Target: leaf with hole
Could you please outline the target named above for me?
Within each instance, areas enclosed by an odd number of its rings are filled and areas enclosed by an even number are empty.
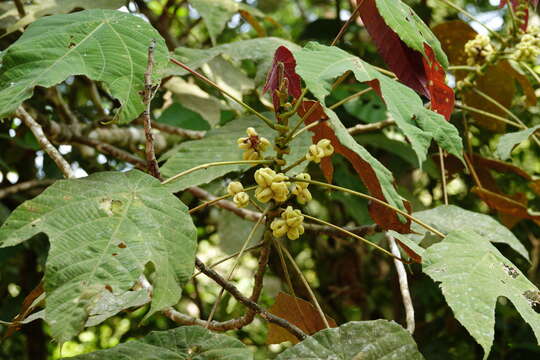
[[[134,286],[147,265],[151,263],[154,270],[151,279],[154,287],[151,307],[148,316],[157,311],[177,303],[180,298],[182,287],[190,277],[194,266],[196,242],[196,230],[184,204],[163,188],[158,180],[144,173],[135,170],[126,173],[116,172],[95,173],[83,179],[59,180],[34,199],[25,202],[14,211],[0,229],[0,245],[4,247],[16,245],[39,233],[45,233],[49,238],[50,248],[45,268],[44,287],[46,294],[45,320],[50,325],[52,336],[60,342],[66,341],[81,331],[93,307],[109,292],[115,295],[123,294]]]
[[[540,316],[535,311],[529,294],[538,292],[538,288],[525,277],[517,267],[508,260],[485,238],[473,232],[465,231],[453,231],[442,241],[429,247],[424,253],[424,260],[423,271],[435,281],[440,282],[440,287],[447,302],[452,309],[455,316],[482,347],[484,351],[484,360],[488,357],[494,339],[495,307],[499,297],[504,297],[510,300],[522,317],[531,327],[539,343],[540,341]]]
[[[31,24],[21,37],[6,50],[3,56],[0,71],[0,118],[11,114],[25,100],[31,97],[36,86],[51,87],[74,75],[84,75],[93,80],[102,81],[113,97],[119,100],[121,107],[115,114],[115,118],[121,123],[127,123],[138,117],[144,109],[140,92],[144,87],[144,74],[147,62],[147,49],[152,39],[156,39],[157,43],[154,54],[156,64],[154,68],[153,80],[158,81],[161,77],[160,73],[167,63],[168,53],[164,41],[156,30],[144,20],[136,16],[113,10],[86,10],[66,15],[55,15],[42,18]]]

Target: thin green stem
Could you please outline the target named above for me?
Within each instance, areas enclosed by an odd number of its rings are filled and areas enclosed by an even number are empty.
[[[287,173],[290,170],[299,165],[305,161],[306,161],[305,155],[304,157],[300,158],[290,165],[282,170],[283,173]]]
[[[445,155],[443,150],[439,145],[439,161],[441,172],[442,187],[444,203],[446,205],[448,205],[448,195],[447,191],[446,174],[444,158]]]
[[[387,250],[372,242],[341,227],[317,218],[310,216],[306,214],[303,214],[304,217],[311,220],[322,224],[335,229],[342,232],[371,246],[389,256],[405,263],[408,262],[398,257],[397,257]]]
[[[329,109],[333,110],[333,109],[342,105],[347,102],[363,95],[373,90],[370,86],[369,88],[359,91],[341,100],[330,106],[329,105]]]
[[[198,170],[205,169],[210,167],[219,166],[229,165],[242,164],[253,164],[251,165],[262,164],[273,163],[273,160],[239,160],[237,161],[228,161],[208,163],[197,166],[179,173],[163,181],[161,184],[166,184],[174,181],[182,177]]]
[[[480,90],[476,88],[471,89],[477,94],[485,99],[500,109],[511,117],[517,123],[521,125],[520,127],[525,129],[527,128],[520,119],[507,108],[499,102],[490,96]]]
[[[293,136],[299,128],[305,121],[315,110],[316,109],[317,103],[313,103],[307,111],[292,129],[289,134],[286,140],[288,142],[290,142],[293,137]]]
[[[302,281],[308,292],[312,301],[316,308],[326,328],[331,328],[322,309],[316,298],[316,297],[301,270],[296,263],[294,259],[290,253],[281,243],[278,238],[276,241],[287,257]]]
[[[437,0],[456,10],[460,12],[472,20],[478,23],[483,27],[491,34],[496,37],[502,42],[503,40],[502,36],[497,33],[488,27],[482,22],[477,18],[465,10],[449,1],[450,0]]]
[[[303,127],[291,136],[291,139],[293,139],[300,135],[303,132],[310,129],[315,127],[322,123],[322,122],[326,121],[326,119],[322,119],[311,123],[311,124],[308,125]]]
[[[519,65],[526,69],[533,77],[538,84],[540,84],[540,78],[538,74],[527,64],[524,62],[519,62]]]
[[[271,206],[269,206],[265,210],[252,228],[246,239],[243,244],[241,249],[232,266],[227,276],[226,280],[230,281],[234,272],[235,271],[240,259],[245,251],[249,243],[253,237],[258,227],[262,222]],[[212,308],[209,316],[207,320],[207,328],[211,322],[223,295],[225,289],[222,287],[218,296]]]
[[[448,69],[450,71],[464,70],[465,71],[477,71],[477,67],[473,66],[461,65],[457,65],[453,66],[449,66]]]
[[[306,88],[304,88],[300,96],[296,101],[295,104],[291,110],[285,113],[281,114],[280,118],[288,118],[295,114],[303,101],[304,98],[308,91],[308,89]]]
[[[173,58],[170,58],[170,61],[186,70],[196,77],[210,85],[216,89],[236,102],[247,110],[251,112],[265,122],[271,129],[276,129],[276,126],[272,120],[257,111],[241,100],[237,98],[226,90],[221,87],[217,84],[200,73],[192,69],[183,63]]]
[[[480,114],[491,118],[502,122],[519,128],[523,128],[519,124],[502,117],[485,111],[483,110],[472,107],[462,104],[457,103],[456,102],[455,107],[461,109],[471,112]]]
[[[289,176],[288,180],[292,182],[304,182],[344,192],[363,198],[376,202],[398,213],[416,223],[435,234],[443,238],[446,236],[436,229],[420,220],[412,216],[406,212],[386,202],[372,196],[346,188],[322,182],[314,180],[301,179],[291,178]]]
[[[221,196],[209,201],[203,203],[189,210],[188,213],[191,214],[196,212],[208,206],[210,206],[222,200],[224,200],[228,198],[234,196],[230,194],[226,194],[226,195]],[[252,186],[244,189],[244,193],[245,192],[256,189],[256,186]]]

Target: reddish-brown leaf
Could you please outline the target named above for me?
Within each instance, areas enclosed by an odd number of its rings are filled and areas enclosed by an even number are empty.
[[[391,28],[387,26],[384,20],[378,11],[375,0],[360,0],[356,2],[360,8],[360,16],[367,31],[373,40],[377,48],[379,53],[389,67],[396,75],[401,82],[423,95],[429,97],[428,81],[423,64],[423,55],[407,46]]]
[[[20,323],[22,321],[34,310],[36,304],[33,304],[37,298],[43,294],[44,290],[42,281],[25,297],[22,303],[20,312],[13,320],[12,324],[8,328],[5,337],[10,337],[14,333],[19,330],[21,326]]]
[[[423,57],[423,62],[428,81],[428,88],[431,99],[431,109],[442,115],[448,120],[449,120],[454,107],[455,98],[453,89],[446,85],[445,80],[445,72],[441,65],[437,61],[434,53],[430,45],[424,44],[424,46],[427,58]]]
[[[301,95],[301,77],[295,72],[296,62],[292,53],[284,46],[279,46],[276,50],[271,68],[268,74],[263,92],[269,91],[273,99],[274,110],[279,109],[280,102],[279,97],[276,93],[275,90],[279,89],[284,79],[286,79],[288,95],[296,99]]]
[[[322,139],[329,139],[334,147],[335,153],[342,155],[350,162],[372,196],[377,198],[383,201],[387,201],[385,197],[380,183],[375,172],[370,163],[361,158],[358,154],[341,144],[331,127],[326,122],[323,122],[311,128],[313,144]],[[396,212],[387,207],[375,202],[370,202],[368,211],[375,222],[385,229],[391,229],[401,233],[406,233],[410,232],[410,221],[408,218],[406,222],[401,222]],[[309,110],[310,114],[304,120],[305,125],[328,118],[319,102],[311,101],[304,101],[298,110],[299,117],[303,117]],[[321,160],[320,165],[324,175],[329,183],[332,183],[333,173],[333,165],[330,157],[326,157]],[[410,212],[411,208],[409,202],[404,201],[405,208]],[[310,110],[312,106],[315,106],[314,110]]]
[[[529,214],[528,210],[526,205],[519,201],[511,198],[507,196],[490,191],[484,188],[473,187],[471,191],[475,193],[479,197],[491,208],[499,211],[502,213],[516,217],[520,219],[530,219],[536,222],[540,222],[540,216],[534,215]]]
[[[311,335],[325,328],[324,323],[318,311],[311,303],[296,297],[281,292],[277,295],[275,303],[267,311],[286,320],[297,326],[307,334]],[[295,344],[299,342],[295,336],[283,328],[272,323],[269,323],[268,327],[267,344],[277,344],[286,341],[290,341]],[[332,327],[337,327],[335,320],[325,314],[328,324]]]
[[[398,239],[397,238],[395,239],[397,243],[402,249],[410,258],[413,261],[417,263],[422,263],[422,257],[409,247]]]

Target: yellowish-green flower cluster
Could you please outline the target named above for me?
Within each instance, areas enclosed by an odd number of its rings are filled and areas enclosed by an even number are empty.
[[[286,201],[289,195],[288,183],[284,180],[288,179],[283,173],[277,173],[273,170],[269,168],[264,168],[256,170],[254,177],[257,184],[258,185],[255,192],[256,197],[260,202],[265,203],[273,199],[275,202],[282,202]]]
[[[526,33],[521,36],[520,41],[515,47],[514,51],[511,56],[514,60],[518,61],[529,62],[534,62],[540,54],[540,28],[536,26],[531,26]]]
[[[242,137],[237,140],[238,147],[244,150],[243,157],[244,160],[258,160],[262,158],[262,153],[270,146],[270,142],[266,138],[260,137],[254,128],[250,127],[246,129],[247,137]]]
[[[300,235],[304,233],[304,229],[303,224],[304,217],[300,210],[295,210],[290,206],[288,206],[285,211],[282,212],[280,218],[275,218],[271,223],[270,227],[273,232],[273,236],[277,238],[287,235],[288,238],[292,240],[298,239]]]
[[[236,205],[237,207],[241,208],[246,207],[249,203],[249,199],[250,201],[249,195],[245,192],[244,191],[243,185],[239,182],[235,181],[236,182],[232,182],[228,185],[227,190],[228,194],[233,196],[233,201]]]
[[[310,146],[307,155],[306,153],[306,158],[308,161],[312,161],[316,163],[320,163],[321,159],[328,156],[333,155],[334,149],[329,139],[321,139],[316,145],[314,144]]]
[[[464,49],[465,53],[467,56],[467,65],[472,66],[481,62],[485,59],[489,60],[490,56],[492,56],[495,52],[489,37],[485,35],[478,34],[474,39],[470,40],[465,44]]]
[[[310,183],[302,182],[294,182],[291,193],[296,196],[297,200],[300,204],[304,204],[312,200],[312,196],[310,192],[307,188]],[[300,174],[296,175],[296,179],[303,180],[311,180],[310,174],[305,173]]]

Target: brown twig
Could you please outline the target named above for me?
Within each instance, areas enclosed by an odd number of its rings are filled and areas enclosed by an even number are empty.
[[[18,13],[21,18],[25,16],[26,16],[26,12],[24,8],[24,6],[21,0],[14,0],[15,5],[17,9]]]
[[[347,28],[354,22],[360,11],[360,4],[357,4],[356,8],[355,9],[349,18],[341,28],[339,32],[336,36],[332,42],[330,46],[335,46],[344,34]]]
[[[206,133],[205,131],[201,131],[191,130],[180,128],[166,124],[155,122],[151,124],[155,128],[163,132],[171,134],[180,136],[184,138],[195,139],[200,139],[204,137]],[[143,119],[137,119],[136,122],[142,124],[144,123]]]
[[[142,116],[143,117],[146,140],[145,152],[147,163],[147,169],[150,174],[156,178],[162,180],[155,154],[154,141],[152,132],[151,115],[151,102],[154,92],[152,77],[154,62],[154,52],[156,44],[155,38],[153,39],[148,47],[148,54],[147,67],[144,76],[144,87],[143,102],[145,106],[145,109]]]
[[[25,109],[21,106],[19,106],[16,112],[16,116],[22,119],[26,126],[29,127],[39,143],[42,149],[51,157],[58,167],[62,172],[66,178],[73,178],[75,177],[71,169],[70,165],[62,156],[55,147],[54,147],[46,136],[41,125],[37,123],[31,115],[27,113]]]
[[[414,309],[408,285],[407,274],[403,263],[399,261],[394,258],[394,263],[398,275],[398,279],[406,315],[406,319],[407,329],[411,334],[414,333],[415,325],[414,313]],[[393,236],[386,234],[386,237],[389,243],[391,251],[397,258],[401,256],[399,249]]]
[[[287,330],[288,331],[300,340],[304,340],[307,336],[303,331],[293,324],[286,320],[270,313],[254,301],[242,294],[239,289],[229,282],[219,274],[205,265],[200,259],[196,258],[195,263],[196,267],[206,275],[212,279],[228,292],[238,301],[253,311],[267,321],[275,324]]]
[[[0,199],[4,198],[10,195],[36,187],[45,187],[50,185],[57,180],[51,179],[44,179],[42,180],[32,180],[24,182],[18,183],[14,185],[1,189],[0,190]]]
[[[94,148],[104,154],[111,156],[115,158],[135,165],[138,169],[142,170],[146,170],[146,161],[125,151],[107,143],[106,143],[86,137],[80,136],[73,136],[70,140],[71,143],[76,143],[86,145]]]

